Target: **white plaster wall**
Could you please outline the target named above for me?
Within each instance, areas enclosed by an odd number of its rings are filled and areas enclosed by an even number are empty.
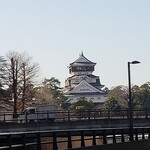
[[[107,97],[102,95],[103,96],[85,96],[85,97],[88,102],[91,101],[94,103],[101,103],[105,102],[105,101]],[[80,97],[76,97],[70,96],[72,97],[68,97],[71,101],[69,102],[73,103],[77,102]]]

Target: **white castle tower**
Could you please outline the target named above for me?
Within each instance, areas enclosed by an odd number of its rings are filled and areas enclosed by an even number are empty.
[[[92,101],[99,104],[104,102],[106,98],[106,94],[107,94],[106,90],[102,90],[102,88],[105,86],[100,83],[100,81],[99,76],[96,76],[92,74],[95,69],[94,67],[97,64],[87,59],[83,54],[83,51],[82,53],[77,60],[69,64],[69,73],[73,76],[68,77],[65,82],[65,86],[64,91],[65,96],[69,99],[71,103],[77,102],[78,101],[80,97],[85,97],[87,101]]]

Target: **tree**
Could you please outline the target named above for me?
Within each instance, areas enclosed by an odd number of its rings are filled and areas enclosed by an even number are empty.
[[[71,108],[72,110],[76,110],[76,114],[75,115],[82,117],[89,117],[94,115],[94,112],[90,112],[90,110],[94,109],[95,107],[94,103],[91,101],[88,102],[86,98],[84,97],[80,97],[76,103],[72,104]]]
[[[12,105],[9,100],[12,98],[10,94],[10,90],[11,89],[7,88],[6,84],[7,86],[7,78],[8,80],[7,76],[7,72],[6,68],[7,64],[6,59],[5,60],[4,56],[0,56],[0,110],[4,111],[7,110],[12,110]]]
[[[25,103],[28,99],[29,100],[31,101],[33,96],[32,95],[34,79],[38,76],[39,69],[39,65],[37,63],[33,63],[32,60],[32,58],[27,56],[25,53],[22,58],[22,64],[20,72],[20,78],[22,81],[21,83],[20,81],[20,86],[21,84],[20,89],[22,94],[21,101],[22,105],[21,106],[21,110],[23,111],[25,107]]]
[[[146,108],[146,107],[150,107],[150,82],[148,82],[140,86],[141,96],[140,101],[141,107]]]
[[[132,86],[131,90],[132,94],[131,97],[133,101],[133,107],[134,109],[142,107],[141,106],[140,102],[141,96],[141,94],[140,87],[136,85],[135,85],[133,86]]]
[[[51,99],[52,103],[62,107],[62,108],[66,109],[68,108],[70,104],[69,105],[69,100],[68,102],[66,96],[65,98],[62,90],[62,88],[60,86],[60,81],[54,77],[53,77],[49,79],[44,79],[43,83],[44,87],[44,89],[42,90],[47,91],[45,90],[49,91],[50,95],[51,95]]]
[[[89,110],[94,108],[94,103],[92,101],[88,102],[85,97],[80,97],[77,102],[73,104],[73,109],[84,110]]]
[[[119,110],[121,107],[118,102],[114,97],[111,97],[107,99],[105,103],[105,107],[108,109],[113,110]]]
[[[55,100],[59,97],[60,89],[61,89],[60,86],[60,81],[54,77],[53,77],[49,79],[45,79],[43,83],[43,84],[51,89],[53,95],[53,99],[55,99]]]
[[[150,107],[150,82],[148,82],[140,86],[133,86],[132,91],[134,106],[136,108],[145,108]]]
[[[52,90],[51,86],[49,82],[49,81],[50,80],[45,78],[41,85],[34,88],[35,96],[36,103],[44,103],[53,104],[54,102],[53,101],[53,97]]]
[[[68,110],[69,109],[71,105],[70,100],[68,100],[68,98],[63,95],[63,96],[60,103],[62,104],[60,104],[63,109],[67,109]]]
[[[0,87],[3,87],[3,85],[5,81],[6,77],[5,78],[6,72],[6,61],[3,56],[0,56]]]
[[[125,86],[120,86],[122,85],[118,86],[117,86],[112,89],[108,91],[108,98],[105,103],[105,106],[108,106],[114,104],[112,103],[117,103],[114,105],[118,105],[116,106],[122,108],[127,108],[128,106],[128,96],[127,92],[128,94],[127,87]]]
[[[4,88],[5,84],[6,76],[5,78],[6,72],[6,61],[3,56],[0,56],[0,101],[3,102],[1,101],[6,101],[7,95],[7,90]]]
[[[35,78],[37,77],[38,69],[38,64],[34,63],[31,62],[32,58],[27,56],[26,53],[20,53],[12,51],[11,50],[8,54],[7,52],[7,66],[8,84],[9,88],[12,89],[12,95],[14,103],[14,117],[16,117],[16,114],[18,110],[20,107],[21,105],[21,110],[23,110],[25,106],[26,101],[29,99],[31,95],[29,94],[31,91],[33,87],[33,83]]]
[[[131,90],[132,94],[133,106],[134,109],[141,109],[150,107],[150,82],[148,82],[140,86],[136,85],[132,86]],[[107,106],[112,105],[112,103],[116,105],[119,105],[120,108],[128,108],[128,88],[124,86],[118,86],[109,91],[108,96],[108,98],[105,103],[105,107],[107,104]]]

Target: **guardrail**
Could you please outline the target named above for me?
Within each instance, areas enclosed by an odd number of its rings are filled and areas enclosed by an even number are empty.
[[[108,110],[104,109],[106,110],[74,110],[76,111],[71,110],[57,111],[43,113],[43,112],[33,114],[36,116],[34,119],[35,122],[52,121],[55,121],[53,120],[55,119],[56,123],[57,122],[64,121],[77,120],[81,120],[98,119],[128,119],[129,117],[129,110],[127,109],[120,110],[116,111],[112,110]],[[0,112],[0,122],[17,122],[21,123],[21,121],[18,120],[18,118],[13,118],[13,112]],[[133,113],[133,119],[142,118],[150,118],[150,109],[146,109],[144,110],[134,110]],[[50,116],[49,115],[49,114],[53,114],[51,113],[55,114],[55,118],[52,120],[52,118],[47,117],[47,120],[43,119],[41,119],[37,116],[44,115]],[[30,115],[26,115],[23,120],[24,123],[29,123],[31,120],[32,119],[28,116]],[[22,116],[25,114],[21,113],[17,113],[17,116]]]
[[[9,149],[18,150],[35,150],[33,149],[40,150],[45,150],[46,148],[54,150],[62,150],[67,149],[78,148],[83,147],[84,148],[91,145],[98,145],[124,142],[128,142],[130,141],[129,137],[130,129],[128,128],[111,128],[107,129],[98,128],[94,129],[83,129],[61,130],[49,131],[27,132],[11,133],[6,133],[0,134],[0,149],[4,150],[11,150]],[[134,137],[133,135],[135,141],[145,139],[150,139],[150,128],[134,128],[133,133]]]

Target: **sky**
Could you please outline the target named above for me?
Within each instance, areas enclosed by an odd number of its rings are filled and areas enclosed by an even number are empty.
[[[67,66],[78,58],[82,51],[84,56],[90,60],[97,63],[95,67],[94,75],[99,76],[102,84],[109,88],[120,85],[128,86],[128,73],[127,62],[137,60],[142,63],[131,65],[131,84],[139,86],[150,81],[150,4],[150,0],[0,0],[0,56],[5,56],[10,51],[25,52],[33,58],[33,62],[39,63],[40,69],[40,79],[55,77],[61,82],[61,86],[65,86],[65,81],[70,75]]]

